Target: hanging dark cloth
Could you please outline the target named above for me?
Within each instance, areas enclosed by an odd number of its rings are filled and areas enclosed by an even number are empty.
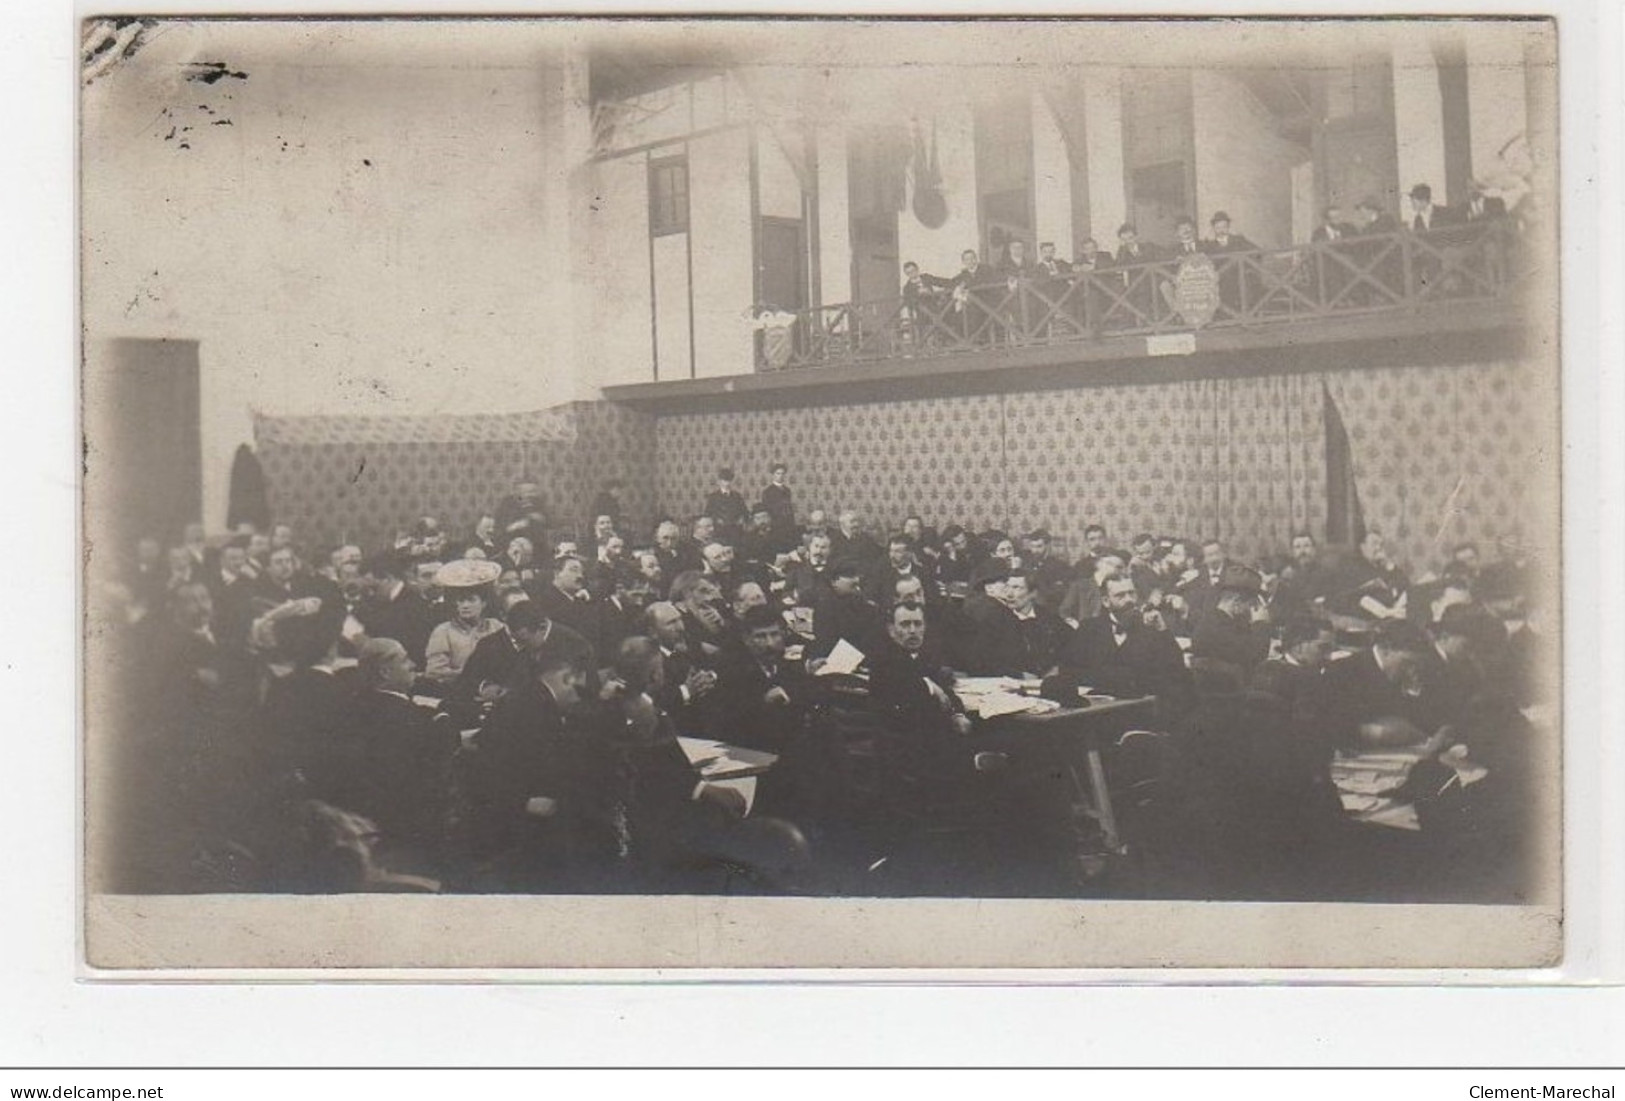
[[[1344,422],[1335,401],[1323,381],[1324,415],[1324,432],[1326,444],[1327,502],[1326,541],[1331,544],[1356,545],[1365,535],[1363,516],[1353,464],[1350,442]]]
[[[234,530],[241,523],[251,523],[259,532],[268,530],[271,520],[267,481],[262,466],[250,446],[246,443],[240,445],[235,453],[230,474],[227,527]]]

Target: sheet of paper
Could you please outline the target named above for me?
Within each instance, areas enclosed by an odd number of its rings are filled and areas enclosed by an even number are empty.
[[[993,692],[981,696],[976,706],[977,713],[983,718],[992,718],[1004,715],[1026,712],[1033,701],[1028,698],[1005,692]]]
[[[954,690],[962,697],[969,695],[982,695],[994,692],[1012,693],[1020,686],[1016,680],[1005,677],[961,677],[955,681]]]
[[[678,744],[690,761],[691,765],[697,765],[704,761],[711,761],[721,756],[723,749],[722,743],[713,740],[688,737],[678,737]]]
[[[702,781],[702,787],[730,789],[740,794],[744,801],[745,809],[744,813],[747,817],[753,807],[757,784],[757,778],[752,776],[727,779],[709,779]]]
[[[720,747],[721,755],[704,763],[700,769],[701,775],[707,779],[731,778],[743,775],[752,775],[767,771],[778,759],[777,755],[763,751],[734,746],[724,745]]]
[[[866,656],[862,652],[842,638],[832,650],[825,662],[815,674],[819,676],[855,673]]]

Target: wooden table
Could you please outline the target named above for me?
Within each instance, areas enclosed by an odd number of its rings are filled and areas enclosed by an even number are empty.
[[[1046,713],[1005,715],[978,723],[990,743],[1042,735],[1060,744],[1076,791],[1089,815],[1099,824],[1107,850],[1119,854],[1124,851],[1113,809],[1102,758],[1102,747],[1115,743],[1125,732],[1142,727],[1152,718],[1156,697],[1145,697],[1098,702],[1086,707],[1063,707]],[[1070,753],[1081,745],[1088,778],[1085,784]]]

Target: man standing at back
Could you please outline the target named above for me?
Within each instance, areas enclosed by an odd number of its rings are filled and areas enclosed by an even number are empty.
[[[735,473],[730,467],[723,467],[718,471],[716,488],[706,497],[705,514],[714,520],[717,528],[716,534],[731,542],[737,539],[742,531],[749,512],[745,497],[734,487]]]

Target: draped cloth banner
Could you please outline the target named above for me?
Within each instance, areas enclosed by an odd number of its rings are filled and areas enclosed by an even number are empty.
[[[1467,541],[1489,542],[1499,533],[1517,529],[1555,562],[1558,496],[1557,377],[1535,364],[1507,361],[1480,364],[1338,372],[1327,375],[1327,389],[1347,428],[1354,474],[1366,527],[1383,533],[1397,559],[1410,564],[1413,573],[1436,567],[1454,544]]]
[[[1016,533],[1044,526],[1075,550],[1087,525],[1099,522],[1121,543],[1139,531],[1221,536],[1243,557],[1286,547],[1293,530],[1306,528],[1321,538],[1325,512],[1323,393],[1317,376],[1286,376],[1036,392],[799,410],[670,416],[659,420],[656,497],[666,510],[687,514],[700,505],[718,466],[734,465],[748,493],[756,491],[772,459],[788,461],[799,511],[856,509],[871,523],[890,530],[915,512],[937,527],[953,522]]]
[[[523,477],[533,477],[541,487],[544,506],[554,531],[561,536],[590,530],[590,518],[584,515],[602,482],[616,477],[628,486],[624,499],[629,515],[639,519],[649,516],[653,478],[653,422],[640,414],[604,403],[578,403],[535,412],[469,417],[255,416],[256,445],[276,517],[293,525],[307,549],[313,552],[347,541],[371,549],[384,546],[419,516],[433,515],[461,537]]]
[[[1292,534],[1304,529],[1323,542],[1326,515],[1327,481],[1323,388],[1318,375],[1296,374],[1237,379],[1202,379],[1179,384],[1181,415],[1175,419],[1175,477],[1182,490],[1177,496],[1184,509],[1178,516],[1178,529],[1196,538],[1218,537],[1239,556],[1249,559],[1288,548]]]
[[[687,516],[699,508],[719,466],[735,466],[747,493],[757,492],[773,459],[789,462],[799,512],[855,508],[876,528],[894,528],[912,512],[939,527],[951,521],[1020,532],[1044,524],[1075,552],[1089,523],[1100,522],[1120,544],[1139,532],[1222,538],[1245,559],[1288,549],[1292,532],[1303,529],[1324,541],[1328,514],[1327,394],[1348,426],[1355,484],[1369,524],[1383,530],[1414,574],[1435,568],[1453,540],[1489,541],[1511,515],[1555,533],[1555,513],[1540,512],[1541,501],[1556,503],[1554,384],[1520,363],[1403,368],[1368,368],[790,410],[669,416],[658,420],[654,496],[663,510]]]

